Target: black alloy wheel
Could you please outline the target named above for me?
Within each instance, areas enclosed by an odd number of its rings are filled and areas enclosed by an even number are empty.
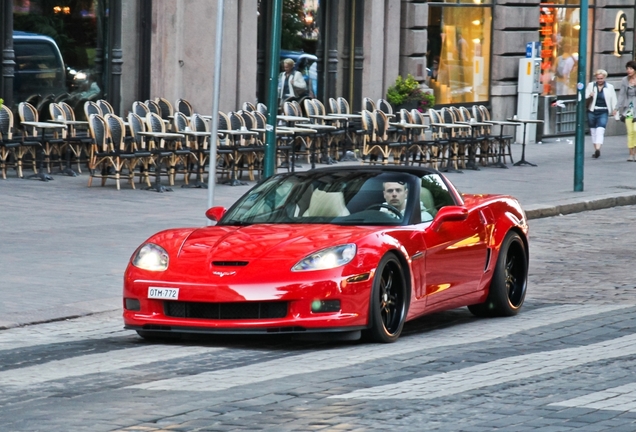
[[[497,261],[486,302],[468,307],[475,316],[512,316],[517,314],[523,304],[526,294],[528,267],[527,253],[523,241],[517,232],[510,231],[503,241]]]
[[[370,315],[369,319],[370,327],[366,332],[372,341],[384,343],[396,342],[402,331],[407,313],[407,285],[401,263],[392,252],[383,257],[377,268],[374,279],[370,302]]]

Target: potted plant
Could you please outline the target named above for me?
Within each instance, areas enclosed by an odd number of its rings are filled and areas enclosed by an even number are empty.
[[[0,98],[0,109],[2,107],[3,103],[4,102],[2,98]]]
[[[424,91],[420,88],[420,84],[412,75],[408,74],[406,78],[398,76],[394,84],[388,88],[386,98],[389,103],[397,110],[404,108],[409,110],[413,109],[417,109],[424,112],[435,105],[435,97],[433,93]]]

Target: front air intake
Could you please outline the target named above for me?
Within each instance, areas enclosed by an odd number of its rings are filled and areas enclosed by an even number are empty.
[[[287,314],[288,302],[256,302],[222,303],[184,302],[174,301],[166,301],[164,304],[164,312],[166,316],[178,318],[204,319],[219,320],[248,319],[263,319],[284,318]]]

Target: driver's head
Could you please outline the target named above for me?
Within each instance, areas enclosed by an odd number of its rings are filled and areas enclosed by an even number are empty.
[[[403,211],[406,204],[406,200],[408,189],[404,182],[383,182],[383,193],[385,201],[389,204],[397,208],[398,210]]]

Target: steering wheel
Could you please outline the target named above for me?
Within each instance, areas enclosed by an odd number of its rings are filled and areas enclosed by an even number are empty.
[[[399,210],[395,207],[387,203],[382,203],[380,204],[373,204],[367,207],[366,210],[379,209],[384,208],[390,211],[396,215],[399,219],[403,219],[403,216],[400,210]]]

